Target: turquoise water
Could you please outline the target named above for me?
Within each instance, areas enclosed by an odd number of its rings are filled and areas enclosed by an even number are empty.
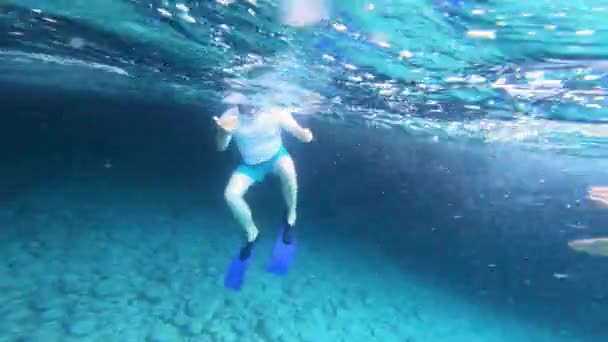
[[[587,187],[606,184],[606,95],[608,2],[570,1],[327,1],[327,16],[318,23],[300,28],[284,25],[278,1],[179,1],[100,0],[0,1],[0,314],[0,341],[490,341],[606,341],[607,333],[608,259],[575,251],[567,246],[570,240],[606,236],[606,210],[586,201]],[[307,109],[313,101],[315,109],[296,118],[315,133],[315,144],[303,145],[286,136],[285,142],[296,163],[300,183],[299,246],[295,264],[285,278],[264,271],[283,215],[279,184],[272,178],[247,194],[262,236],[243,290],[235,293],[222,287],[223,273],[242,242],[242,234],[221,197],[228,177],[239,161],[236,151],[220,154],[215,149],[212,117],[225,110],[219,99],[230,89],[254,94],[261,103]]]

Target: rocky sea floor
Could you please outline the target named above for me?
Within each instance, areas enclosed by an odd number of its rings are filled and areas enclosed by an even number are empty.
[[[300,250],[295,264],[287,277],[277,278],[264,270],[277,231],[269,231],[260,242],[243,290],[237,293],[223,289],[222,274],[239,243],[239,231],[226,212],[175,210],[159,193],[142,194],[134,199],[116,189],[107,191],[103,199],[96,197],[84,185],[68,191],[56,188],[41,190],[5,203],[0,209],[1,236],[0,245],[0,341],[337,341],[393,341],[416,342],[436,341],[471,342],[580,341],[575,337],[523,322],[505,313],[493,312],[456,297],[405,272],[363,241],[346,240],[340,245],[332,244],[332,231],[317,229],[307,235],[304,227],[315,222],[314,218],[301,219]]]

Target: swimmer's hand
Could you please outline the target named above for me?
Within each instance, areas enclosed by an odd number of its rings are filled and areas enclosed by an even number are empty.
[[[587,198],[595,203],[603,206],[608,207],[608,187],[593,187],[589,189]]]
[[[305,128],[303,129],[302,130],[302,137],[301,137],[303,142],[308,143],[312,142],[313,138],[313,135],[310,129]]]
[[[235,115],[227,114],[229,115],[223,115],[220,117],[214,116],[213,119],[219,128],[227,133],[232,133],[236,128],[238,124],[238,117]]]

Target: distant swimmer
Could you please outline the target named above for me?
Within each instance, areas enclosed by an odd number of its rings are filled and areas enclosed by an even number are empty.
[[[273,256],[268,271],[277,274],[285,274],[295,252],[295,240],[294,227],[297,215],[297,194],[298,190],[296,172],[293,160],[283,144],[281,134],[284,130],[306,144],[314,139],[311,131],[300,126],[290,111],[279,108],[269,109],[262,109],[241,93],[235,93],[223,100],[231,107],[219,117],[213,117],[218,127],[217,146],[220,151],[226,151],[233,137],[242,158],[242,162],[233,173],[225,189],[224,197],[234,217],[247,233],[247,241],[230,265],[225,277],[224,283],[226,287],[237,290],[241,288],[254,245],[258,237],[259,232],[253,220],[250,208],[244,199],[245,194],[252,184],[262,182],[268,174],[272,173],[280,179],[284,201],[286,206],[285,221],[273,252]]]
[[[569,247],[577,251],[597,256],[608,256],[608,237],[600,237],[598,238],[594,238],[574,240],[568,243]],[[608,187],[593,187],[589,189],[587,198],[602,207],[608,207]]]
[[[590,200],[603,207],[608,207],[608,186],[596,186],[598,187],[593,187],[589,189],[587,198]]]
[[[608,256],[608,237],[603,237],[601,238],[596,238],[573,240],[568,243],[569,247],[579,252],[583,252],[591,255],[602,256]]]

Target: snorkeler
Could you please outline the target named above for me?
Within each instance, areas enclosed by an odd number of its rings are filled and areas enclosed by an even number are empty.
[[[302,142],[310,143],[314,137],[309,129],[301,127],[288,110],[281,109],[263,110],[253,104],[251,100],[243,94],[235,93],[223,100],[231,107],[219,117],[213,117],[218,127],[217,146],[220,151],[226,151],[233,137],[243,161],[233,173],[225,189],[225,199],[234,217],[247,233],[247,241],[230,265],[225,277],[225,286],[237,290],[241,287],[254,245],[260,233],[254,222],[250,208],[244,199],[245,194],[251,185],[262,182],[269,172],[279,177],[286,208],[285,222],[274,249],[269,271],[276,274],[285,274],[295,252],[295,240],[294,229],[297,213],[297,179],[294,163],[290,155],[283,145],[281,133],[284,129]]]
[[[569,247],[579,252],[583,252],[591,255],[600,256],[608,256],[608,237],[601,237],[597,238],[579,239],[568,242]],[[588,194],[587,198],[591,201],[603,207],[608,207],[608,187],[593,187],[588,190]]]

